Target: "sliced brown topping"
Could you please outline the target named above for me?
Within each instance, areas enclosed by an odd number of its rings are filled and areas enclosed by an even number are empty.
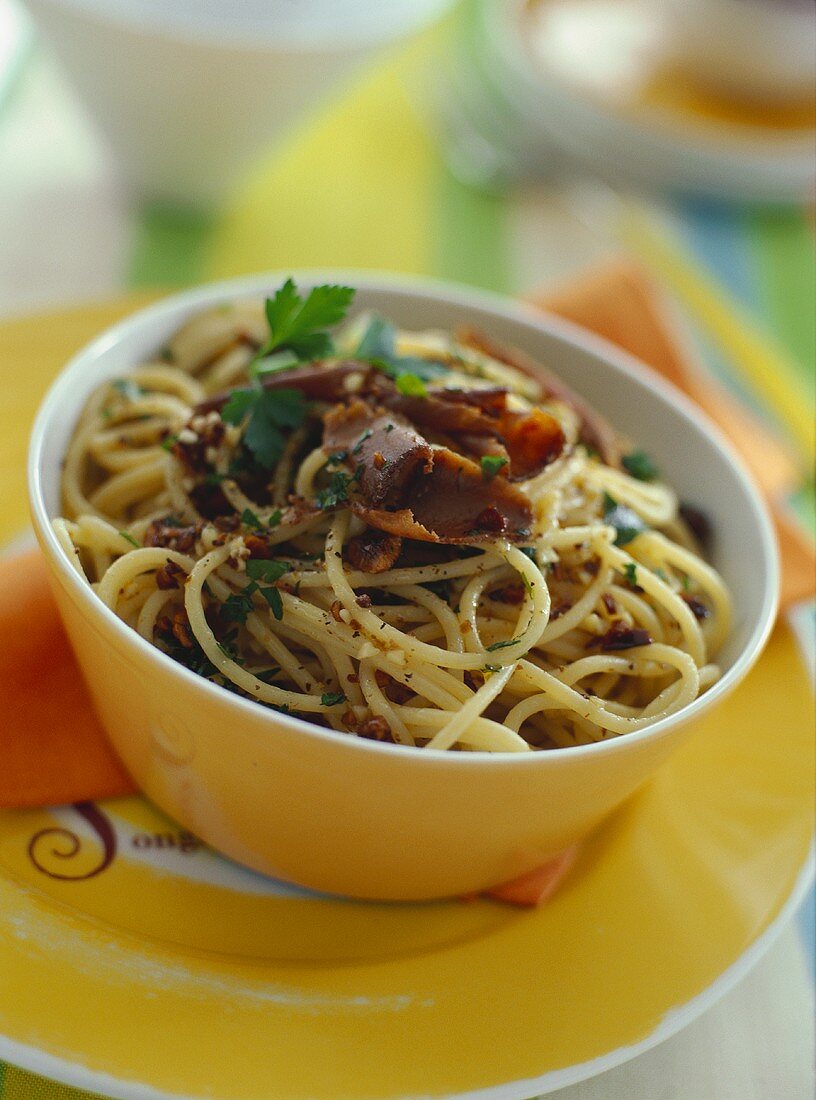
[[[361,400],[354,400],[348,405],[341,405],[330,411],[324,418],[324,448],[331,453],[345,452],[350,465],[354,468],[360,493],[370,506],[395,505],[403,497],[405,489],[415,474],[429,470],[432,463],[432,453],[430,445],[406,423],[386,411],[373,408]],[[382,461],[378,468],[373,459],[378,453]]]
[[[379,741],[394,743],[394,739],[389,724],[385,718],[381,716],[375,716],[363,722],[359,727],[357,731],[358,735],[364,738]]]
[[[318,361],[264,376],[261,384],[264,390],[274,390],[292,388],[299,390],[307,399],[335,403],[368,386],[371,376],[380,373],[368,363],[354,360]],[[199,403],[194,410],[195,415],[220,410],[230,397],[230,391],[226,391]]]
[[[409,699],[413,697],[416,693],[408,687],[396,680],[383,670],[378,669],[374,671],[377,684],[389,700],[397,704],[403,704]]]
[[[598,647],[605,651],[611,651],[622,650],[651,644],[653,640],[646,629],[628,627],[622,620],[616,620],[604,635],[593,639],[587,644],[587,648]]]
[[[608,593],[603,593],[601,600],[607,612],[612,615],[617,614],[617,605],[613,597]]]
[[[392,568],[399,557],[402,549],[402,538],[387,534],[380,530],[368,529],[360,535],[350,539],[346,547],[346,556],[353,567],[365,573],[382,573]]]
[[[179,588],[186,577],[185,571],[173,561],[168,560],[165,565],[161,567],[156,571],[155,576],[157,587],[162,590],[169,590]]]
[[[341,617],[342,605],[341,600],[334,600],[330,606],[330,612],[335,621],[339,622],[343,621]]]
[[[191,490],[190,497],[197,510],[205,517],[214,521],[217,519],[222,521],[229,514],[231,506],[222,491],[219,485],[212,485],[202,481]]]
[[[362,608],[370,608],[372,605],[372,599],[370,595],[366,593],[364,593],[356,597],[356,604]]]
[[[697,620],[702,621],[711,617],[712,613],[711,609],[697,597],[683,593],[682,598],[687,604]]]
[[[244,543],[249,551],[250,558],[267,560],[273,558],[273,553],[268,540],[260,536],[254,534],[250,534],[244,537]]]
[[[553,416],[538,408],[534,408],[527,413],[505,411],[498,422],[499,433],[510,459],[511,479],[518,480],[533,477],[562,453],[565,443],[565,437],[560,424]]]
[[[702,549],[708,552],[711,548],[713,531],[711,522],[706,513],[687,503],[681,503],[678,510],[679,514]]]
[[[198,524],[182,526],[168,522],[168,519],[153,520],[146,530],[143,541],[146,547],[160,547],[174,550],[181,553],[188,553],[193,550],[202,527]]]
[[[425,397],[407,397],[395,392],[382,392],[377,396],[384,406],[400,414],[423,430],[452,438],[458,447],[477,457],[487,454],[507,457],[510,465],[503,473],[511,480],[521,480],[534,476],[561,454],[566,440],[560,424],[553,416],[538,407],[524,413],[506,409],[507,390],[500,389],[467,391],[445,390],[431,392]]]
[[[174,612],[172,619],[171,633],[184,648],[192,648],[195,643],[191,628],[186,613],[182,608]]]
[[[605,418],[557,376],[520,350],[499,344],[482,331],[471,327],[462,327],[456,333],[460,342],[514,368],[539,383],[543,396],[560,401],[574,410],[579,420],[581,441],[596,451],[607,464],[620,467],[621,448],[615,431]]]

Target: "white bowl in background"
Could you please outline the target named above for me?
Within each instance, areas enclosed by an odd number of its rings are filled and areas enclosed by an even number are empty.
[[[422,28],[451,6],[450,0],[205,0],[24,0],[96,126],[113,151],[127,184],[138,196],[183,205],[208,206],[218,201],[264,152],[285,136],[294,123],[316,108],[380,48]]]

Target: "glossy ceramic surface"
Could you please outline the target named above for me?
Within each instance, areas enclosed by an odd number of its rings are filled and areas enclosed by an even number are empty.
[[[59,514],[58,466],[77,413],[89,391],[103,379],[120,375],[162,343],[184,318],[209,303],[271,290],[282,280],[276,274],[204,288],[161,302],[102,335],[73,360],[47,396],[34,430],[29,473],[34,526],[51,568],[58,602],[97,708],[114,746],[144,793],[189,830],[248,867],[316,889],[360,898],[423,899],[470,893],[524,873],[585,835],[649,777],[694,729],[699,719],[733,688],[757,657],[773,620],[777,582],[775,547],[763,506],[728,447],[681,395],[608,346],[567,325],[487,296],[432,284],[414,284],[346,274],[360,289],[357,306],[381,311],[403,326],[452,328],[465,321],[485,326],[496,338],[522,347],[557,371],[651,453],[679,493],[711,514],[718,530],[714,559],[734,594],[737,611],[733,634],[722,656],[726,671],[722,681],[682,713],[641,732],[594,746],[523,756],[423,752],[348,738],[258,707],[191,674],[148,644],[107,610],[67,563],[50,529],[47,517]]]
[[[693,734],[654,779],[586,843],[570,876],[552,901],[539,911],[519,911],[487,900],[392,905],[341,901],[288,888],[222,860],[140,798],[0,815],[0,1056],[39,1072],[108,1095],[140,1100],[167,1096],[220,1100],[359,1100],[426,1096],[524,1100],[619,1064],[681,1028],[743,974],[802,891],[812,827],[812,694],[792,634],[780,627],[741,689],[700,719]]]

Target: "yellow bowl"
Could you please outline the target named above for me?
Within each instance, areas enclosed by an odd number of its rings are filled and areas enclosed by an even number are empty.
[[[304,272],[297,276],[300,284],[342,280],[358,287],[357,307],[381,312],[405,328],[453,328],[465,322],[485,327],[497,340],[515,344],[560,374],[654,457],[680,496],[705,510],[716,523],[714,561],[733,593],[736,611],[733,632],[721,656],[724,677],[686,709],[641,731],[598,744],[531,754],[453,754],[378,743],[342,735],[259,706],[198,677],[149,644],[106,608],[68,562],[49,525],[60,512],[60,464],[77,417],[89,393],[104,380],[125,374],[157,349],[189,316],[214,303],[269,293],[284,277],[273,274],[211,285],[174,296],[113,327],[73,357],[46,396],[33,429],[28,474],[33,524],[49,565],[57,602],[103,725],[120,757],[138,785],[155,803],[218,850],[259,871],[326,892],[375,899],[428,899],[474,892],[525,873],[579,840],[645,781],[690,733],[701,710],[712,707],[741,680],[764,646],[775,615],[778,584],[777,552],[767,511],[742,466],[714,427],[677,391],[620,351],[568,324],[498,298],[442,284],[355,273]]]

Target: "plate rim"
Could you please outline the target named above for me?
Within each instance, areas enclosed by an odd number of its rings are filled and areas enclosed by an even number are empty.
[[[548,1095],[558,1090],[590,1079],[636,1058],[671,1038],[703,1015],[739,983],[757,964],[792,921],[816,878],[816,841],[812,843],[789,893],[774,919],[741,954],[708,985],[690,1000],[669,1010],[654,1030],[635,1043],[616,1048],[591,1060],[549,1071],[539,1077],[514,1080],[480,1089],[440,1095],[438,1100],[527,1100],[531,1097]],[[123,1079],[56,1055],[0,1034],[0,1059],[18,1068],[68,1086],[98,1093],[110,1100],[212,1100],[204,1094],[169,1092],[135,1080]],[[393,1100],[411,1100],[403,1095]]]

